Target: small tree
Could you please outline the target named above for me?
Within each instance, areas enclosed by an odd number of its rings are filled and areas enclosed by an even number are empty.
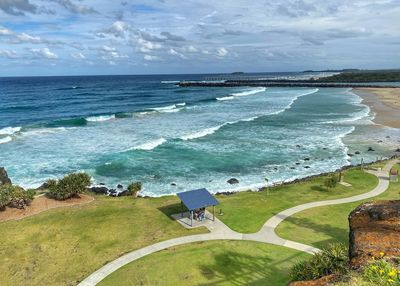
[[[142,183],[140,182],[136,182],[129,184],[128,188],[129,194],[135,197],[135,198],[137,197],[139,192],[141,191],[142,187]]]
[[[336,176],[334,175],[331,176],[325,179],[324,184],[326,187],[330,189],[335,188],[338,182],[338,180]]]
[[[48,188],[49,192],[48,193],[49,196],[57,200],[65,200],[73,197],[81,193],[83,193],[90,184],[91,177],[85,173],[72,173],[59,180],[47,180]]]

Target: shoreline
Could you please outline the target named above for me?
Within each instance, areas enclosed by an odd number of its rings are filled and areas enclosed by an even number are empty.
[[[378,124],[393,128],[400,128],[400,88],[353,88],[352,91],[356,94],[362,98],[362,103],[370,107],[375,114],[374,122]]]

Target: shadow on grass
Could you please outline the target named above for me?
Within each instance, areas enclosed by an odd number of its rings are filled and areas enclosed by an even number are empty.
[[[180,203],[170,204],[172,205],[163,206],[158,208],[156,208],[170,219],[174,221],[174,219],[170,216],[173,214],[180,213],[182,210],[181,205]],[[187,211],[188,210],[184,207],[183,211]]]
[[[311,185],[311,189],[315,191],[324,192],[328,192],[330,191],[326,188],[322,186],[316,185],[312,186]]]
[[[288,261],[290,260],[294,262],[300,260],[300,259],[295,260],[302,254],[297,254],[290,256],[285,256],[280,259],[269,257],[269,254],[266,250],[263,255],[259,255],[257,256],[234,252],[235,251],[227,251],[223,253],[215,256],[215,263],[205,264],[199,266],[202,274],[210,283],[198,284],[203,286],[208,285],[225,285],[228,281],[230,285],[285,285],[289,282],[288,271]]]
[[[311,244],[317,247],[321,247],[325,246],[330,243],[335,243],[340,242],[346,245],[348,244],[348,226],[347,224],[342,228],[330,225],[331,224],[325,224],[323,220],[332,220],[336,219],[331,217],[327,218],[321,218],[320,217],[321,221],[316,223],[316,222],[308,218],[304,218],[288,217],[287,221],[299,227],[306,228],[311,230],[317,233],[323,234],[331,238],[314,242]],[[288,237],[286,234],[284,238],[291,240],[295,240],[296,234],[293,232],[293,236]]]

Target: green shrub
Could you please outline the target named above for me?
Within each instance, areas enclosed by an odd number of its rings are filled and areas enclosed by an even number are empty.
[[[336,186],[338,182],[338,178],[334,175],[332,175],[325,179],[324,184],[326,187],[331,189],[336,187]]]
[[[348,267],[348,252],[346,247],[342,244],[330,244],[320,252],[315,254],[311,259],[299,262],[293,266],[290,272],[290,277],[292,281],[303,281],[317,279],[330,274],[343,274],[347,273]]]
[[[21,187],[20,186],[7,184],[8,185],[2,185],[0,188],[0,208],[4,209],[6,205],[17,208],[21,209],[30,204],[30,203],[33,199],[35,194],[34,190],[30,190],[26,191]]]
[[[0,185],[0,210],[3,210],[5,207],[9,202],[10,197],[9,192],[7,186],[9,185]]]
[[[363,278],[377,286],[400,286],[400,269],[391,263],[387,261],[383,258],[384,255],[383,252],[380,259],[375,259],[366,265],[363,269]]]
[[[59,200],[65,200],[69,198],[73,197],[81,193],[85,192],[86,189],[90,184],[91,177],[85,173],[72,173],[59,180],[49,180],[47,181],[49,193],[47,194],[52,198]]]
[[[138,196],[138,194],[142,188],[142,183],[140,182],[136,182],[129,184],[129,185],[127,189],[128,189],[128,194],[133,196],[136,197]]]

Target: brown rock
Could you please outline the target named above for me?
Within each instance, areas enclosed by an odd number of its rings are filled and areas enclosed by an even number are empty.
[[[386,257],[400,256],[400,200],[394,201],[381,201],[364,203],[351,212],[349,216],[350,234],[349,252],[350,264],[352,268],[358,268],[363,265],[374,257],[379,257],[382,251]]]
[[[12,183],[4,167],[0,167],[0,185],[5,184],[10,184]]]
[[[338,277],[338,276],[334,274],[330,274],[332,275],[325,276],[315,280],[305,281],[300,281],[292,282],[287,286],[325,286],[330,284],[331,283],[336,281]]]

